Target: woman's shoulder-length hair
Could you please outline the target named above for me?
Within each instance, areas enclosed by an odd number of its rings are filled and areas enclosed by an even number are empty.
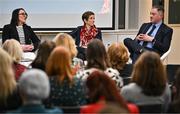
[[[147,95],[150,96],[157,96],[161,95],[164,91],[167,83],[167,77],[165,67],[164,68],[162,61],[161,63],[160,57],[157,53],[153,52],[144,52],[138,59],[135,64],[134,67],[132,74],[132,82],[134,82],[141,87],[143,91],[142,92]]]
[[[22,10],[26,13],[27,16],[26,10],[25,12],[25,9],[21,8],[16,8],[18,9],[13,10],[11,19],[10,24],[12,25],[16,25],[14,26],[18,25],[18,24],[19,18],[18,20],[19,15],[19,11]]]
[[[6,100],[7,97],[13,93],[16,88],[16,84],[14,72],[12,66],[12,59],[8,53],[1,48],[0,49],[0,71],[1,75],[0,84],[0,91],[1,89],[0,96],[0,101],[5,100]]]
[[[14,62],[19,63],[20,62],[22,58],[23,52],[22,48],[20,44],[17,40],[13,39],[9,39],[5,41],[2,46],[5,51],[7,51],[12,58]]]
[[[123,70],[123,68],[126,64],[129,59],[129,55],[128,50],[122,42],[118,43],[115,43],[111,44],[108,48],[108,52],[107,50],[109,57],[109,58],[112,68],[114,68],[118,70],[118,71]]]
[[[67,48],[70,52],[71,56],[71,58],[73,58],[77,55],[77,51],[74,39],[73,38],[73,37],[66,33],[60,33],[58,34],[57,34],[53,40],[56,44],[56,46],[63,46]]]
[[[109,59],[104,45],[101,40],[97,39],[92,39],[94,40],[90,41],[89,45],[88,43],[86,54],[87,58],[87,66],[88,70],[90,68],[97,68],[102,70],[106,70],[109,66],[110,67]]]
[[[37,55],[33,62],[31,64],[32,67],[35,68],[39,68],[43,70],[45,70],[45,66],[49,56],[53,49],[56,47],[54,42],[53,42],[49,40],[44,40],[44,41],[40,43],[39,48],[37,52]]]
[[[87,93],[89,97],[90,102],[94,103],[98,102],[98,101],[103,99],[104,100],[107,102],[111,102],[116,103],[122,107],[125,108],[127,108],[127,106],[124,100],[120,94],[119,95],[119,91],[117,87],[116,86],[115,82],[108,76],[104,72],[97,69],[91,73],[88,77],[86,82],[87,90],[88,88],[88,93]]]
[[[48,76],[52,77],[50,76],[57,76],[60,83],[64,81],[63,80],[67,78],[71,83],[73,80],[73,74],[74,76],[71,66],[71,59],[69,51],[65,48],[61,46],[59,46],[55,48],[50,55],[46,64],[46,71],[48,75]]]

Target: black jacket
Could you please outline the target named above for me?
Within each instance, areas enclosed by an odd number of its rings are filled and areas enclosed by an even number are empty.
[[[24,23],[23,27],[25,38],[25,43],[27,44],[31,44],[32,42],[34,46],[34,50],[33,51],[37,49],[40,42],[40,40],[33,31],[31,27],[25,24]],[[20,42],[19,36],[17,31],[16,26],[9,24],[7,26],[6,24],[3,28],[2,35],[2,43],[3,43],[8,39],[14,39]]]
[[[173,29],[169,27],[163,23],[162,23],[154,38],[155,38],[155,41],[153,46],[153,50],[155,51],[161,55],[166,52],[167,52],[170,46],[173,32]],[[152,24],[153,23],[144,23],[141,27],[137,35],[142,34],[140,33],[144,34],[146,33]]]

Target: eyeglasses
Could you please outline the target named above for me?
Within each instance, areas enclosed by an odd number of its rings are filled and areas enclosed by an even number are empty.
[[[28,16],[27,13],[19,13],[18,15]]]

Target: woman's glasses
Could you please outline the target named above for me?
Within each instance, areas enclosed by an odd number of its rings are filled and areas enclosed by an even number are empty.
[[[19,13],[18,15],[28,16],[27,13]]]

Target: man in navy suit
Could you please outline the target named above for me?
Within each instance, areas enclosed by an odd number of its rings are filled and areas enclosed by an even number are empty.
[[[173,29],[164,24],[163,21],[164,15],[164,11],[163,7],[159,6],[153,6],[150,13],[150,18],[151,22],[149,23],[145,23],[141,26],[139,31],[135,39],[133,40],[130,38],[128,38],[124,39],[124,43],[128,49],[131,55],[130,56],[131,58],[133,63],[136,61],[140,54],[144,52],[145,51],[153,51],[157,52],[160,56],[164,54],[169,49],[171,42],[173,31]]]

